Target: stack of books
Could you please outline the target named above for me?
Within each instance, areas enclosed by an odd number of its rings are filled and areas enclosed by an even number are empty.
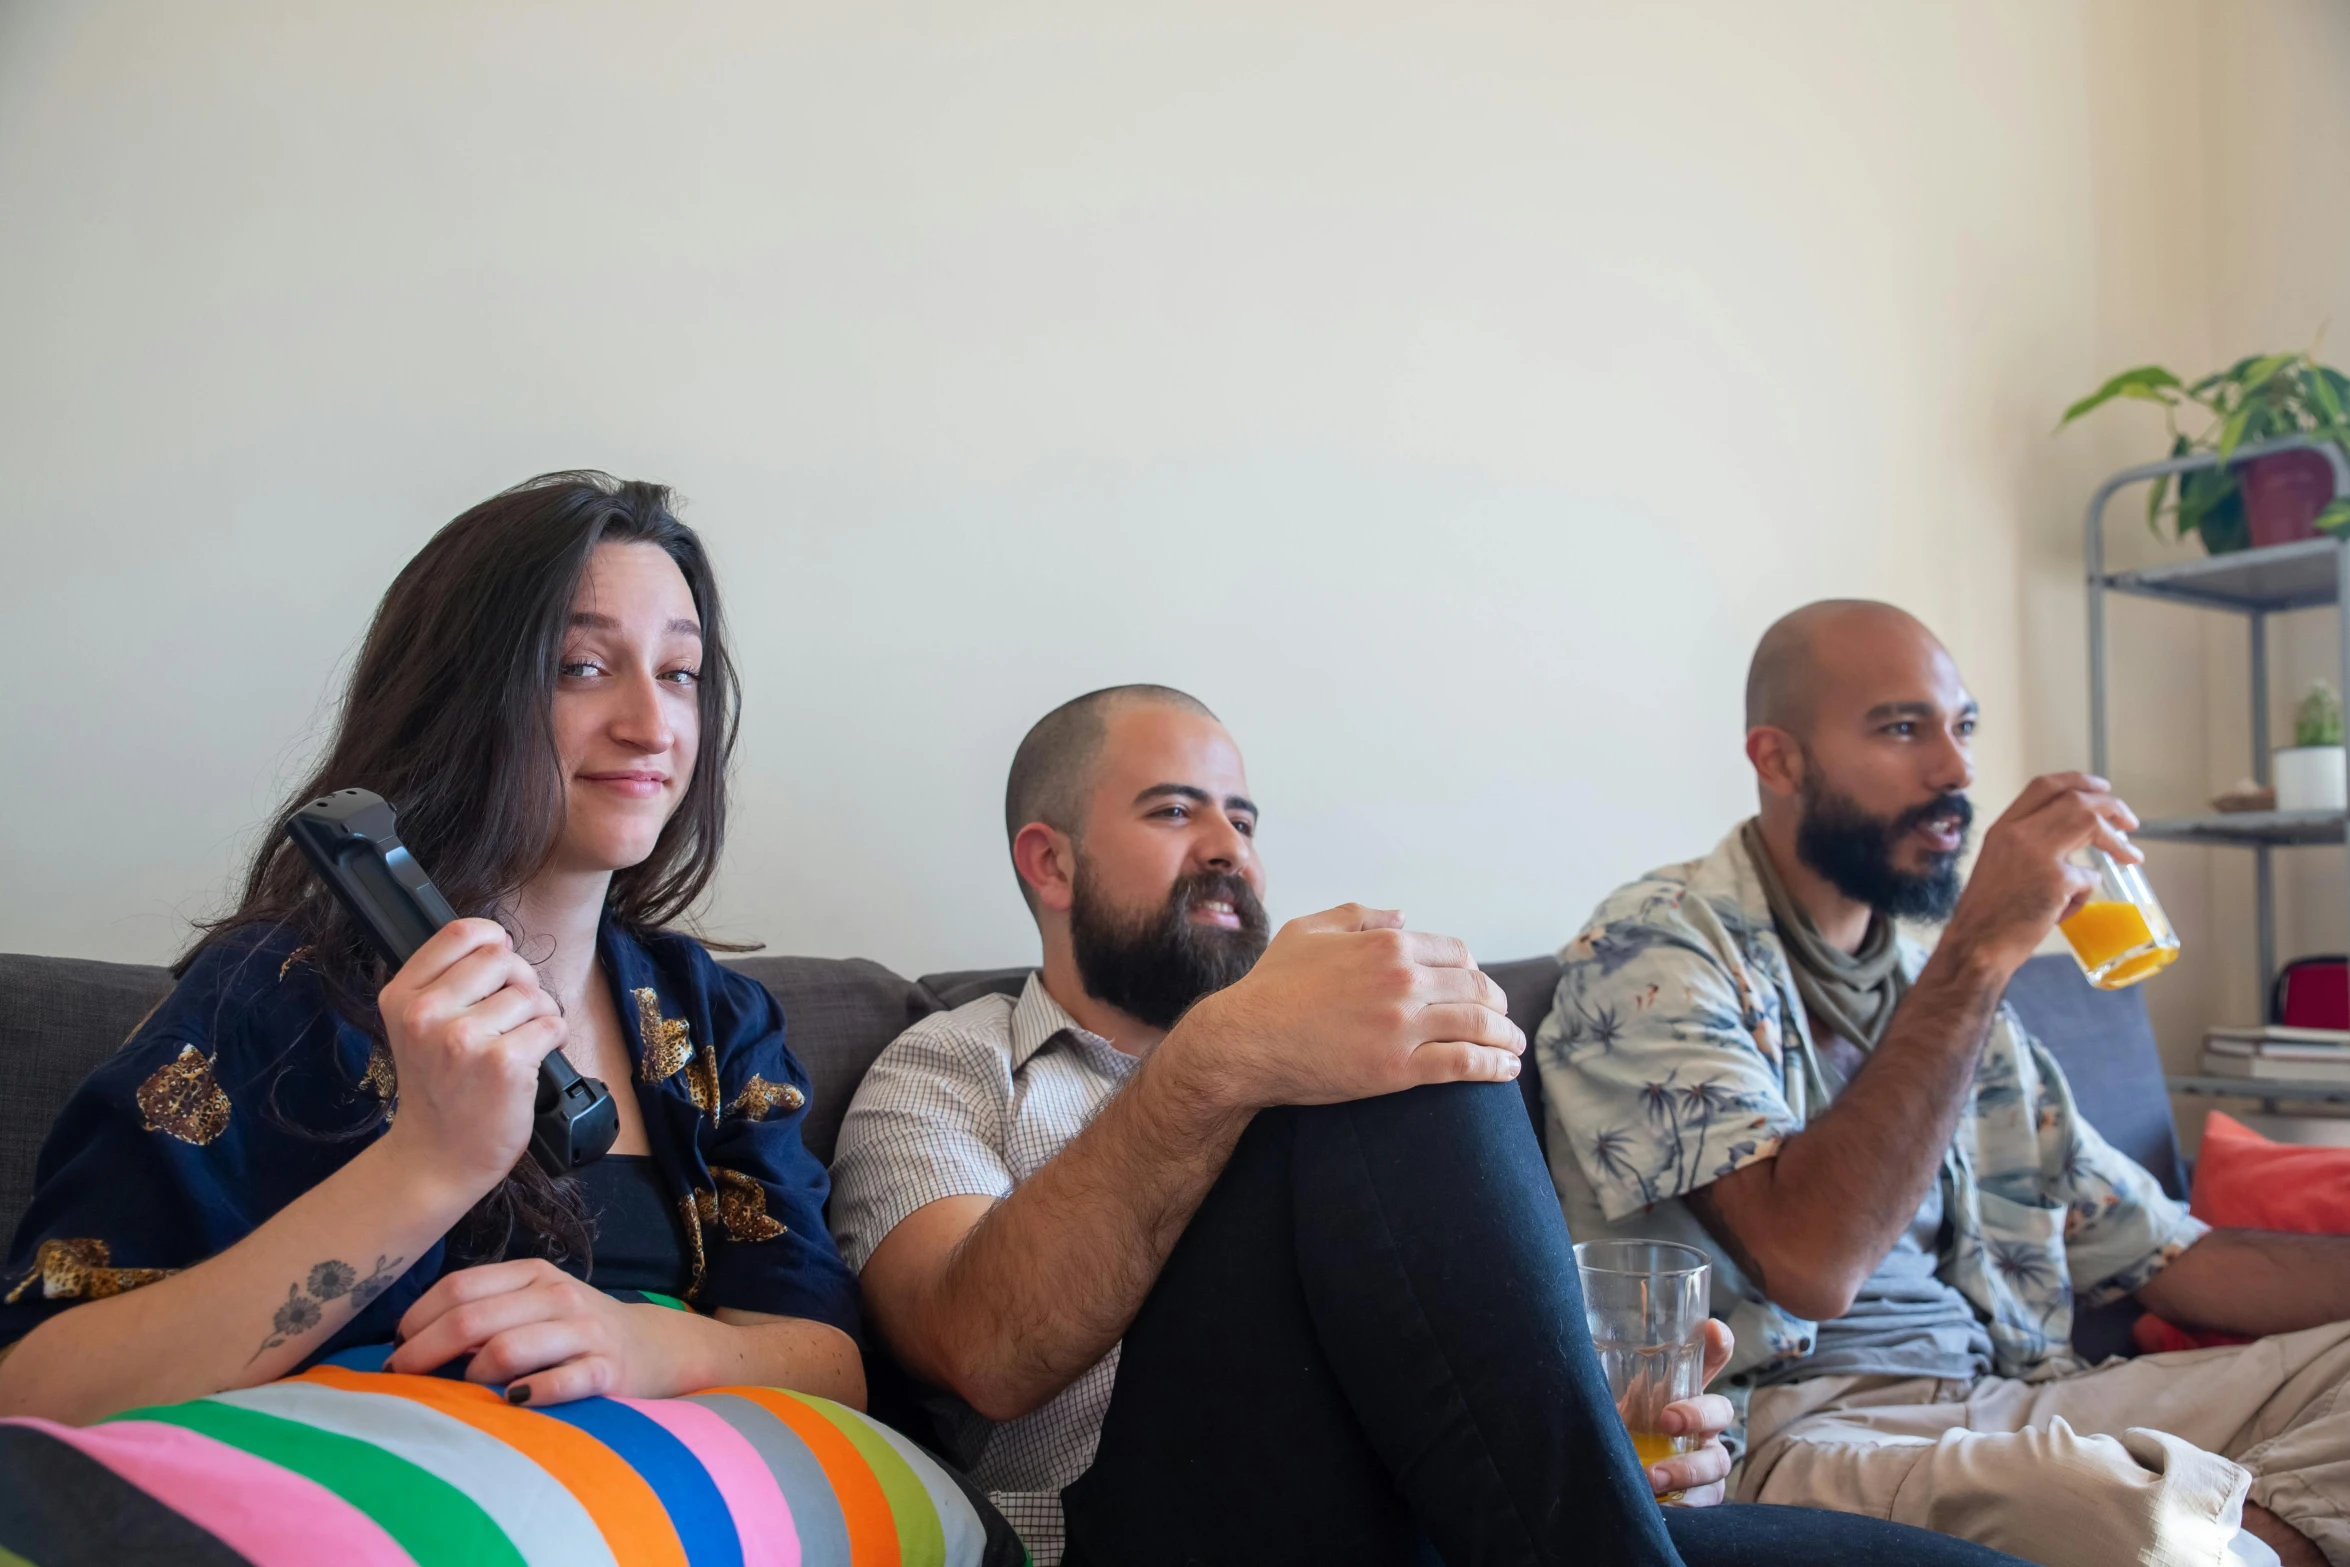
[[[2350,1031],[2273,1026],[2216,1026],[2207,1030],[2202,1066],[2206,1075],[2275,1081],[2350,1082]]]

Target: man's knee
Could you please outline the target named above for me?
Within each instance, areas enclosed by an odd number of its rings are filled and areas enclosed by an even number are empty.
[[[1756,1441],[1738,1470],[1736,1493],[1738,1500],[1824,1508],[1885,1518],[1894,1516],[1895,1502],[1912,1469],[1936,1446],[1934,1437],[1892,1434],[1842,1423],[1829,1416],[1801,1420]]]
[[[1431,1152],[1473,1165],[1515,1166],[1524,1155],[1540,1168],[1540,1152],[1523,1092],[1516,1083],[1459,1082],[1425,1085],[1389,1095],[1300,1109],[1301,1136],[1342,1136],[1361,1144],[1368,1155],[1423,1158]]]
[[[2014,1432],[1949,1431],[1936,1438],[1875,1432],[1829,1419],[1801,1423],[1758,1448],[1741,1488],[1741,1498],[1865,1513],[1973,1540],[2055,1567],[2091,1567],[2118,1559],[2167,1564],[2218,1560],[2236,1530],[2250,1475],[2239,1466],[2167,1434],[2135,1428],[2118,1437],[2075,1432],[2062,1418]]]

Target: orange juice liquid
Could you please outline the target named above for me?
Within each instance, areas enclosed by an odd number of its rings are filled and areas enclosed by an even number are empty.
[[[2143,912],[2130,902],[2105,900],[2089,902],[2059,926],[2085,968],[2096,971],[2136,948],[2153,946],[2156,939]],[[2176,959],[2174,947],[2141,952],[2094,981],[2100,988],[2119,989],[2147,977]]]
[[[1682,1452],[1676,1437],[1650,1432],[1631,1431],[1630,1435],[1637,1455],[1645,1468]]]
[[[2130,959],[2119,965],[2096,982],[2099,989],[2118,990],[2149,976],[2174,961],[2177,956],[2177,948],[2158,948]]]

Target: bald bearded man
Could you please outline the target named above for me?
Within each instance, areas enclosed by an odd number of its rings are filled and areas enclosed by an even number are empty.
[[[1888,604],[1832,600],[1796,610],[1765,633],[1748,674],[1746,743],[1761,808],[1703,859],[1655,871],[1613,894],[1567,948],[1553,1010],[1537,1035],[1553,1176],[1572,1232],[1684,1239],[1715,1256],[1714,1310],[1736,1329],[1734,1383],[1749,1400],[1738,1496],[1873,1514],[1957,1534],[2057,1567],[2126,1563],[2350,1562],[2350,1240],[2208,1229],[2079,1118],[2060,1069],[2000,1002],[2011,975],[2093,885],[2075,858],[2093,847],[2132,862],[2134,817],[2103,780],[2072,772],[2036,778],[1992,827],[1961,891],[1977,708],[1949,654],[1920,622]],[[2131,1294],[2168,1320],[2262,1338],[2249,1345],[2080,1367],[2068,1349],[2074,1303]],[[1901,918],[1946,924],[1931,956],[1895,932]]]

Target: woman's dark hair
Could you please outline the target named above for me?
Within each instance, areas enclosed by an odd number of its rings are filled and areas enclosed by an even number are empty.
[[[262,925],[290,930],[339,1014],[380,1041],[385,1037],[375,997],[389,975],[361,932],[283,833],[300,805],[332,790],[358,786],[383,796],[397,811],[401,838],[460,915],[491,915],[550,859],[563,831],[566,793],[553,731],[552,702],[575,594],[599,543],[648,543],[665,551],[686,579],[702,629],[699,754],[685,794],[645,859],[612,875],[606,917],[636,932],[680,919],[708,886],[720,856],[726,813],[725,785],[740,705],[713,573],[699,537],[675,516],[669,489],[586,470],[539,475],[470,509],[443,527],[403,569],[384,595],[362,646],[326,757],[268,824],[234,913],[211,925],[179,967],[210,946]],[[520,1236],[545,1256],[587,1256],[590,1231],[575,1179],[551,1180],[528,1157],[466,1217],[451,1241],[466,1260],[495,1260]],[[381,1106],[342,1135],[361,1135],[383,1120]]]

